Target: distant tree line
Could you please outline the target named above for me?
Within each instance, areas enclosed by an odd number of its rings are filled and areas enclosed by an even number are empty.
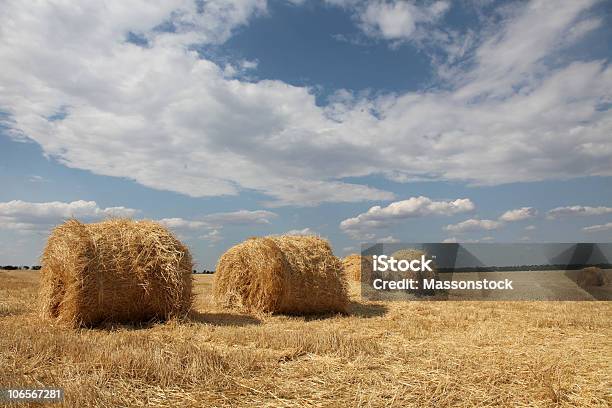
[[[38,265],[28,266],[22,265],[24,266],[8,265],[0,265],[0,269],[9,270],[40,270],[42,266]],[[212,270],[208,270],[204,269],[200,271],[194,269],[192,274],[213,274],[216,272]]]
[[[0,265],[0,269],[9,270],[40,270],[41,268],[41,266],[40,265],[28,266],[23,266],[7,265],[3,265],[5,266]]]
[[[202,271],[197,271],[195,268],[193,271],[193,274],[213,274],[216,272],[212,270],[210,270],[203,269]]]
[[[539,271],[562,270],[578,270],[586,267],[593,266],[603,269],[612,269],[612,264],[608,263],[602,263],[600,264],[572,264],[568,265],[564,264],[540,265],[527,265],[505,266],[493,266],[471,267],[445,268],[438,268],[438,272],[444,273],[447,272],[485,272],[508,271]]]

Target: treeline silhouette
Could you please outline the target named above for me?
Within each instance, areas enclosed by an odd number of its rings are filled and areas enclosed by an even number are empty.
[[[464,267],[459,267],[455,268],[451,267],[445,268],[438,268],[437,270],[442,273],[449,272],[485,272],[508,271],[539,271],[562,270],[578,270],[586,267],[593,266],[603,269],[612,269],[612,264],[608,263],[601,263],[599,264],[572,264],[568,265],[564,264],[529,265],[503,266],[486,266]]]
[[[38,265],[29,266],[23,265],[24,266],[10,265],[3,265],[5,266],[0,265],[0,269],[7,270],[40,270],[42,266]],[[213,274],[216,272],[212,270],[208,270],[204,269],[200,271],[194,269],[192,274]]]
[[[41,266],[40,265],[28,266],[23,266],[7,265],[3,265],[5,266],[0,266],[0,269],[11,270],[40,270],[41,268]]]

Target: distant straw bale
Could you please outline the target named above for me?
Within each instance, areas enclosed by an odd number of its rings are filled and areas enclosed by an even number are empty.
[[[114,219],[85,225],[75,220],[70,220],[54,229],[49,238],[42,257],[41,282],[41,293],[42,311],[45,316],[74,327],[89,326],[104,322],[138,322],[184,316],[190,310],[192,302],[192,260],[189,250],[163,226],[151,221],[134,221],[126,219]]]
[[[346,278],[353,281],[360,282],[362,281],[367,282],[372,273],[373,266],[372,262],[369,258],[365,256],[361,256],[357,254],[352,254],[345,257],[342,261],[345,274]]]
[[[423,289],[423,279],[438,279],[438,274],[433,261],[430,265],[432,271],[415,272],[410,270],[403,272],[397,272],[393,279],[412,279],[418,281],[418,285],[419,289],[415,290],[407,290],[410,292],[423,295],[434,295],[435,291],[432,289]],[[405,260],[410,261],[419,259],[422,259],[423,254],[427,259],[427,252],[413,248],[406,248],[394,252],[391,256],[397,260]]]
[[[582,287],[597,286],[604,286],[609,282],[603,270],[597,267],[588,267],[579,271],[577,277],[577,281],[578,285]]]
[[[253,312],[296,314],[305,314],[339,312],[346,312],[348,307],[347,285],[343,273],[341,261],[333,255],[330,245],[326,240],[313,236],[296,236],[285,235],[249,239],[231,248],[223,254],[217,265],[213,290],[215,300],[224,307],[237,308]]]

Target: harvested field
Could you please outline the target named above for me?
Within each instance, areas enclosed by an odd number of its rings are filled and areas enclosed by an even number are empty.
[[[70,329],[41,322],[35,308],[39,273],[28,271],[0,271],[0,385],[5,386],[56,386],[66,388],[66,407],[96,406],[218,406],[307,407],[324,406],[469,407],[474,406],[607,407],[611,404],[612,352],[612,304],[608,302],[420,302],[369,302],[358,299],[358,285],[351,285],[352,299],[349,316],[336,315],[317,317],[253,316],[217,309],[211,299],[212,276],[195,277],[195,311],[189,320],[141,327],[121,325],[90,329]]]

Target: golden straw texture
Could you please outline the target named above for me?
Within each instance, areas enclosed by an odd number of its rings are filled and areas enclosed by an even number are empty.
[[[333,255],[330,245],[326,240],[312,236],[271,236],[260,238],[251,238],[229,249],[219,260],[215,274],[214,297],[217,302],[224,307],[237,308],[255,312],[295,314],[304,314],[338,312],[346,312],[348,305],[347,285],[343,273],[341,261]]]
[[[583,269],[578,273],[577,280],[578,285],[582,287],[597,286],[604,286],[608,283],[606,277],[604,273],[600,268],[596,267],[588,267]]]
[[[345,275],[348,279],[357,282],[361,282],[363,276],[364,281],[367,281],[368,277],[371,276],[373,266],[371,260],[367,257],[356,254],[352,254],[347,256],[342,260],[343,264]]]
[[[190,309],[192,302],[192,260],[189,250],[163,226],[151,221],[134,221],[126,219],[111,219],[100,223],[84,224],[76,220],[70,220],[54,229],[49,238],[41,260],[41,288],[40,295],[43,315],[73,327],[94,325],[103,322],[135,322],[184,316]]]

